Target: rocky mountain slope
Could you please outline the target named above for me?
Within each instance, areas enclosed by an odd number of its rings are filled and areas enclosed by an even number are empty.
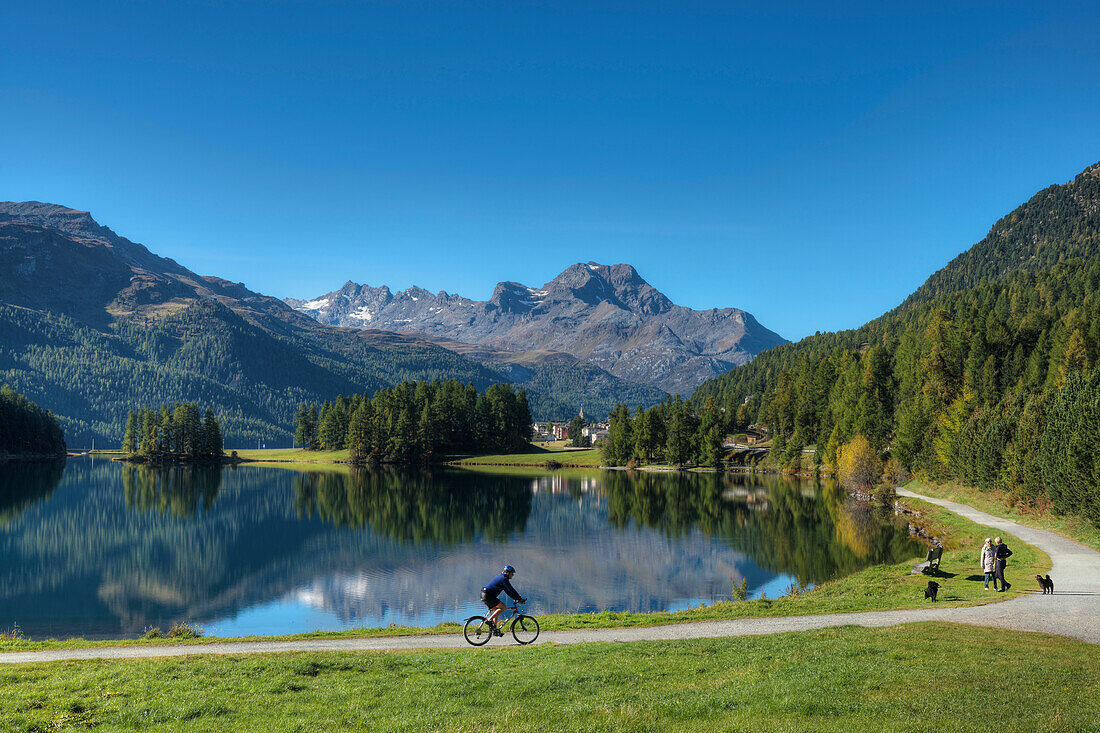
[[[645,281],[630,264],[604,265],[591,262],[575,264],[538,289],[513,282],[499,283],[489,301],[476,301],[443,292],[434,294],[417,287],[394,293],[387,287],[374,287],[348,282],[340,290],[306,301],[287,299],[288,304],[324,324],[422,334],[508,351],[538,351],[565,353],[623,379],[675,393],[689,394],[700,383],[748,361],[761,351],[786,341],[758,323],[752,314],[733,308],[698,311],[676,305]]]
[[[218,407],[229,447],[267,443],[289,444],[292,414],[299,402],[319,402],[343,394],[371,391],[407,379],[458,379],[480,388],[508,380],[527,390],[536,419],[567,419],[581,409],[593,416],[605,415],[618,401],[649,405],[661,399],[663,392],[624,381],[592,366],[537,353],[462,354],[465,345],[433,343],[424,336],[326,326],[273,298],[216,277],[201,276],[98,224],[88,212],[40,202],[0,202],[0,383],[7,383],[58,416],[71,446],[82,446],[99,437],[101,444],[119,440],[128,409],[187,399]]]
[[[242,284],[198,275],[97,224],[88,213],[36,202],[0,204],[0,379],[59,416],[70,446],[86,445],[94,436],[105,442],[119,439],[128,409],[186,399],[213,405],[222,413],[228,446],[289,441],[290,422],[297,403],[376,389],[406,379],[457,378],[483,387],[504,380],[499,372],[422,339],[390,333],[326,327],[288,307],[279,300],[250,291]]]

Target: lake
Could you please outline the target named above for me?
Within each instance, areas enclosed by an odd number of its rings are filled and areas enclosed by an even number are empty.
[[[63,464],[0,464],[0,632],[18,625],[27,638],[82,636],[88,638],[131,637],[178,622],[198,623],[208,635],[280,634],[386,625],[430,625],[482,612],[477,591],[507,563],[516,566],[515,587],[530,599],[533,612],[677,610],[731,598],[732,584],[746,580],[749,597],[785,595],[794,583],[807,586],[875,564],[898,561],[921,553],[902,520],[850,500],[833,484],[754,474],[686,474],[667,472],[505,470],[501,472],[338,469],[303,472],[251,465],[201,469],[133,467],[101,459],[75,458]]]

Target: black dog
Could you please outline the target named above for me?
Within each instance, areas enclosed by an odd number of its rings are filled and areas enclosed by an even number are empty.
[[[930,580],[925,590],[925,599],[930,599],[934,602],[936,602],[938,592],[940,585],[936,581]]]
[[[1044,595],[1045,594],[1054,594],[1054,584],[1049,575],[1049,573],[1045,578],[1037,574],[1035,577],[1039,584]]]

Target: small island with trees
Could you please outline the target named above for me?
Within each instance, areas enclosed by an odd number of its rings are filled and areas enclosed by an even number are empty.
[[[172,464],[225,462],[222,432],[218,421],[212,409],[208,407],[201,418],[198,404],[179,402],[170,407],[166,405],[159,409],[143,408],[129,413],[123,438],[122,449],[124,454],[123,461],[138,463]]]

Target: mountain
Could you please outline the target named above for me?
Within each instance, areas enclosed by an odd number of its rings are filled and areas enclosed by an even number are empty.
[[[538,289],[513,282],[498,283],[489,301],[476,301],[443,292],[433,294],[417,286],[394,294],[389,288],[346,283],[341,289],[307,301],[288,299],[286,303],[324,324],[422,334],[507,351],[540,351],[571,355],[584,364],[594,365],[617,377],[670,392],[687,394],[702,382],[746,362],[764,350],[786,341],[759,324],[751,314],[734,308],[699,311],[676,305],[645,281],[630,264],[605,265],[577,263]]]
[[[581,361],[571,355],[552,351],[506,351],[485,346],[454,341],[440,337],[426,337],[436,344],[467,357],[499,372],[516,385],[526,390],[532,412],[537,420],[568,421],[582,409],[588,419],[602,419],[618,404],[649,407],[668,397],[667,393],[658,388],[623,380],[592,364]]]
[[[768,351],[749,363],[702,385],[692,399],[698,405],[710,399],[722,404],[738,429],[752,423],[768,427],[780,448],[780,460],[799,461],[802,445],[817,444],[819,458],[835,467],[838,448],[859,433],[903,468],[1008,492],[1014,502],[1051,504],[1059,512],[1083,513],[1100,527],[1100,462],[1095,461],[1100,411],[1100,165],[1096,163],[1067,183],[1048,187],[994,224],[988,235],[936,272],[898,307],[858,329],[812,336]]]
[[[0,202],[0,361],[0,383],[7,383],[58,416],[70,445],[84,445],[97,436],[103,442],[118,440],[129,408],[185,400],[213,406],[220,412],[228,446],[290,441],[289,429],[296,404],[375,389],[407,379],[457,378],[482,388],[506,379],[498,372],[423,339],[391,333],[326,327],[286,306],[281,300],[250,291],[242,284],[199,275],[97,224],[87,212],[36,202]]]
[[[188,400],[218,408],[229,447],[291,441],[290,424],[296,404],[375,390],[408,379],[458,379],[481,388],[508,380],[527,391],[535,418],[565,420],[583,409],[588,416],[603,417],[617,402],[651,405],[664,397],[664,391],[628,382],[563,354],[477,349],[436,337],[326,326],[273,298],[217,277],[201,276],[99,225],[88,212],[41,202],[1,202],[0,207],[0,359],[0,384],[8,383],[57,415],[71,446],[119,441],[127,411],[136,406]]]

